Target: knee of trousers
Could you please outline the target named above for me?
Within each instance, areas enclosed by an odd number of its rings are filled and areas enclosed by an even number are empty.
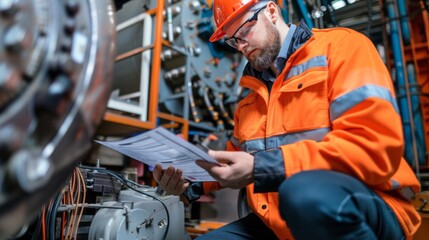
[[[295,219],[298,217],[302,219],[307,217],[312,218],[317,214],[323,214],[324,211],[327,211],[331,204],[333,194],[337,194],[337,186],[335,183],[335,175],[337,174],[330,171],[322,171],[307,171],[296,174],[285,180],[279,187],[279,207],[281,216],[287,221],[288,218]]]

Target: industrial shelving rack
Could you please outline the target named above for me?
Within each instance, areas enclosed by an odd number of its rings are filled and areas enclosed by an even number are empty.
[[[188,136],[189,123],[186,119],[158,111],[158,103],[159,81],[151,81],[149,87],[148,95],[147,116],[145,121],[135,117],[119,114],[112,111],[106,111],[103,122],[100,126],[98,133],[100,134],[113,135],[125,135],[129,133],[157,127],[157,119],[162,119],[169,120],[182,126],[182,134],[186,140]],[[144,13],[154,16],[155,21],[154,28],[154,39],[153,43],[146,47],[137,48],[121,54],[116,57],[116,62],[136,55],[146,51],[152,51],[152,56],[160,56],[162,51],[163,45],[168,46],[168,43],[164,40],[162,38],[164,19],[163,13],[165,5],[165,1],[157,1],[157,7],[148,10]],[[161,61],[160,57],[153,57],[151,60],[151,71],[150,79],[160,79]]]

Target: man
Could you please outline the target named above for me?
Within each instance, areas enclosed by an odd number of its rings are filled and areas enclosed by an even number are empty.
[[[158,165],[153,172],[156,180],[169,194],[182,194],[192,201],[202,194],[224,187],[237,188],[246,187],[248,203],[252,211],[249,215],[200,237],[200,239],[395,239],[411,239],[420,223],[420,218],[410,201],[414,193],[419,191],[420,185],[413,172],[402,157],[403,141],[400,117],[390,76],[373,45],[366,37],[352,30],[342,28],[309,30],[304,23],[287,25],[281,17],[277,5],[273,2],[253,0],[215,0],[213,13],[217,28],[210,40],[214,42],[226,36],[226,42],[243,54],[249,62],[244,71],[240,84],[252,92],[239,102],[235,115],[235,126],[233,138],[226,151],[210,151],[209,154],[223,164],[214,164],[197,160],[198,165],[207,170],[219,182],[213,183],[188,183],[181,179],[181,170],[170,168],[163,171]]]

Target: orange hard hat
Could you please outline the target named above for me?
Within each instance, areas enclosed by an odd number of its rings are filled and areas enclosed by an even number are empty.
[[[214,0],[213,12],[214,20],[216,24],[217,28],[210,38],[210,42],[216,41],[222,38],[226,34],[223,30],[224,26],[229,23],[240,14],[244,13],[246,9],[248,9],[254,4],[258,3],[260,0]]]

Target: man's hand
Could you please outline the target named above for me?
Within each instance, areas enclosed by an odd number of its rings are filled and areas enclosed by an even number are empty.
[[[202,160],[197,160],[196,164],[206,170],[211,176],[217,180],[222,187],[227,187],[235,189],[240,189],[253,182],[253,175],[254,157],[250,154],[242,151],[238,152],[222,151],[217,151],[209,150],[208,154],[220,163],[220,165],[212,163]]]
[[[183,179],[182,174],[182,170],[178,169],[177,170],[173,167],[169,167],[168,169],[163,170],[161,165],[157,164],[154,168],[153,175],[155,180],[159,185],[166,193],[166,194],[173,195],[179,195],[183,193],[189,185],[189,182],[187,182]]]

